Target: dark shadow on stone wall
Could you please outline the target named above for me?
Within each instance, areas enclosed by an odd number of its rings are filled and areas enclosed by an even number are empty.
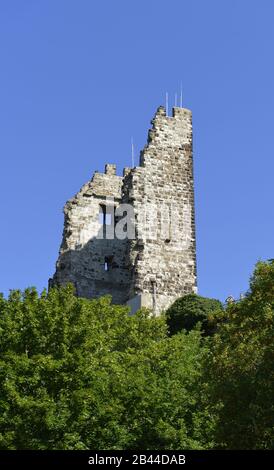
[[[94,298],[106,295],[112,295],[113,303],[122,304],[128,300],[131,275],[132,270],[128,253],[128,240],[108,239],[100,239],[93,237],[85,245],[80,246],[73,250],[67,250],[60,253],[56,266],[56,271],[52,279],[49,280],[49,287],[64,285],[71,282],[75,287],[76,293],[79,297]]]

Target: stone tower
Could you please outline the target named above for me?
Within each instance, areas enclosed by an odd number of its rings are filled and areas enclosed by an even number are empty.
[[[70,200],[66,204],[64,209],[65,219],[63,237],[54,277],[49,281],[49,285],[63,285],[71,281],[75,286],[77,295],[89,298],[110,294],[114,303],[129,304],[133,313],[142,306],[148,307],[156,314],[169,307],[177,298],[189,293],[196,292],[196,265],[192,143],[192,115],[188,109],[174,107],[172,117],[166,115],[165,108],[159,107],[152,122],[152,127],[149,131],[147,144],[140,156],[140,166],[124,169],[123,177],[116,175],[116,165],[106,164],[104,174],[96,172],[90,181]],[[118,229],[119,225],[123,227],[122,235]]]

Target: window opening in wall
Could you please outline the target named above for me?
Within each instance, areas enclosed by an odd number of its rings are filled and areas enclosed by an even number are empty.
[[[112,267],[113,259],[115,257],[111,256],[106,256],[104,260],[104,270],[106,271],[110,271],[111,267]]]
[[[102,225],[112,225],[112,219],[113,211],[113,207],[109,207],[103,204],[99,206],[99,223]],[[115,209],[114,210],[115,212]]]
[[[99,222],[101,225],[105,225],[106,213],[106,206],[104,205],[100,205],[99,208]]]

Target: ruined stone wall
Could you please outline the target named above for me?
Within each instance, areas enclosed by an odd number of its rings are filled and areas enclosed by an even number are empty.
[[[192,154],[192,116],[189,110],[181,108],[173,108],[173,117],[166,116],[165,109],[161,106],[156,112],[148,137],[148,142],[141,154],[139,166],[133,169],[125,168],[123,177],[117,176],[115,165],[106,165],[105,174],[95,173],[91,181],[84,185],[78,194],[67,203],[64,210],[65,216],[64,232],[55,274],[50,284],[65,285],[68,281],[73,283],[79,296],[90,298],[108,294],[112,295],[114,303],[128,303],[135,312],[138,307],[147,306],[158,314],[180,296],[196,291],[195,223],[194,218],[193,171]],[[98,239],[98,234],[102,228],[99,217],[100,206],[106,205],[110,211],[111,206],[119,206],[120,202],[132,205],[134,212],[133,217],[136,223],[136,238],[132,240],[106,239]],[[109,269],[105,270],[105,259],[110,260]],[[112,217],[113,225],[116,220]]]
[[[130,255],[132,271],[129,297],[142,296],[140,303],[153,309],[156,314],[167,307],[177,298],[185,294],[196,291],[196,263],[193,176],[192,147],[192,116],[189,110],[181,108],[173,108],[173,117],[167,117],[164,108],[160,106],[152,123],[152,128],[149,132],[148,143],[141,155],[140,166],[136,168],[125,178],[123,200],[127,200],[134,208],[137,221],[137,239],[130,242]]]
[[[129,281],[129,271],[126,265],[126,259],[127,240],[107,239],[97,239],[102,227],[100,219],[100,208],[106,206],[109,210],[112,205],[119,205],[121,198],[122,177],[116,176],[116,170],[115,165],[106,165],[105,174],[96,172],[90,182],[84,185],[76,196],[67,202],[64,209],[65,219],[63,237],[55,272],[51,285],[64,285],[70,282],[74,284],[77,294],[82,297],[91,298],[111,294],[115,303],[124,303],[128,300],[127,296]],[[110,261],[109,271],[105,269],[106,258]],[[106,227],[111,230],[111,226]]]

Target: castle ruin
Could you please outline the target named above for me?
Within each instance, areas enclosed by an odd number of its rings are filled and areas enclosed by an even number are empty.
[[[172,116],[167,116],[164,107],[160,106],[152,121],[152,127],[149,131],[147,144],[140,155],[140,165],[134,168],[125,168],[122,176],[116,175],[116,165],[106,164],[104,173],[95,172],[91,180],[83,186],[79,192],[66,203],[64,210],[65,217],[63,236],[55,273],[48,285],[63,285],[73,282],[78,297],[93,298],[110,294],[114,304],[129,304],[132,314],[141,307],[148,307],[157,315],[170,306],[177,298],[189,293],[196,292],[196,264],[192,140],[192,116],[190,110],[179,107],[173,107]]]

